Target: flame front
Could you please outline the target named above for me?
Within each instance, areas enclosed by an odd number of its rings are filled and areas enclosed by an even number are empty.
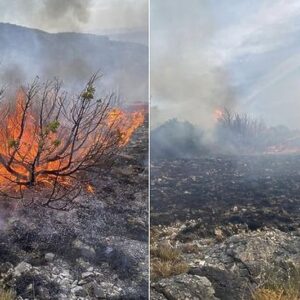
[[[111,126],[116,123],[119,132],[120,138],[119,145],[122,146],[126,145],[130,140],[132,136],[136,129],[140,127],[144,122],[144,113],[142,112],[135,112],[127,113],[117,108],[114,108],[109,114],[108,121],[108,125]]]
[[[35,179],[35,183],[39,183],[45,186],[53,186],[54,178],[49,172],[45,175],[45,171],[49,171],[58,169],[68,165],[69,159],[67,155],[62,155],[58,159],[48,160],[46,159],[63,147],[65,136],[68,132],[68,128],[62,124],[57,130],[50,130],[47,134],[47,147],[44,146],[45,142],[40,139],[44,135],[40,126],[38,114],[32,109],[28,110],[26,116],[26,121],[23,120],[25,101],[25,94],[22,92],[18,92],[16,100],[12,106],[2,106],[0,112],[0,186],[2,191],[6,189],[17,191],[29,187],[25,183],[30,181],[32,174],[31,170],[36,164],[36,173],[39,174]],[[103,121],[103,127],[111,127],[118,132],[117,147],[124,147],[130,140],[136,129],[144,123],[144,112],[134,112],[128,113],[118,108],[108,109],[106,117]],[[74,160],[78,159],[88,154],[96,136],[90,135],[82,146],[74,152]],[[60,184],[67,186],[74,184],[73,179],[66,176],[59,178]],[[94,193],[94,186],[87,185],[86,191],[90,193]],[[41,147],[47,148],[39,155]],[[103,139],[103,143],[109,143],[108,141]]]

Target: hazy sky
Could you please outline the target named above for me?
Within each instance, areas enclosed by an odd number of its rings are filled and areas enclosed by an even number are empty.
[[[95,33],[109,32],[138,31],[147,31],[148,21],[148,0],[25,0],[0,0],[0,22],[7,22],[24,26],[42,29],[50,32],[65,31],[79,31]]]
[[[293,127],[300,127],[300,0],[228,0],[224,1],[214,0],[191,0],[187,1],[175,0],[151,0],[151,70],[152,124],[156,125],[170,118],[175,117],[188,120],[204,126],[212,126],[211,117],[213,110],[221,106],[226,106],[264,118],[270,124],[283,124]]]

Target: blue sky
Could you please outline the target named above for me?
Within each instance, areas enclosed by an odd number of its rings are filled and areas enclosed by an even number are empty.
[[[153,123],[158,124],[171,117],[176,117],[189,120],[204,126],[211,126],[210,118],[213,110],[219,106],[229,106],[236,110],[243,111],[264,119],[271,125],[282,124],[295,128],[300,128],[299,116],[300,112],[300,8],[300,1],[292,0],[287,1],[279,0],[231,0],[221,1],[215,0],[199,1],[195,0],[185,1],[175,0],[165,0],[163,6],[159,0],[152,0],[151,13],[151,31],[152,89]]]

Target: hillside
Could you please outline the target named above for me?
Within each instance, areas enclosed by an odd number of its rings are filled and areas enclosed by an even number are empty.
[[[66,85],[73,87],[87,80],[91,73],[100,70],[104,75],[103,82],[108,89],[117,90],[120,95],[130,101],[147,100],[148,68],[148,51],[146,46],[137,43],[113,41],[106,36],[78,33],[60,33],[52,34],[42,31],[9,24],[0,23],[0,70],[1,81],[5,84],[14,86],[17,84],[29,81],[37,75],[46,79],[52,78],[55,76],[63,79]]]

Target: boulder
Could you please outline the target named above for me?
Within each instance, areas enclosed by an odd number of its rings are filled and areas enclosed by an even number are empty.
[[[196,275],[186,274],[182,274],[172,277],[163,279],[154,284],[154,288],[156,292],[160,293],[168,299],[177,300],[195,299],[202,300],[215,300],[219,299],[215,297],[215,291],[210,281],[205,277],[200,276]]]
[[[46,253],[45,256],[45,260],[48,262],[52,262],[54,260],[55,256],[55,254],[53,253]]]
[[[29,264],[29,263],[22,261],[24,262],[19,263],[15,268],[14,271],[14,275],[17,277],[23,274],[28,272],[32,269],[32,265]]]
[[[80,240],[75,240],[73,243],[73,245],[74,249],[78,251],[81,256],[87,258],[91,259],[95,258],[95,250],[94,248],[87,245]]]

